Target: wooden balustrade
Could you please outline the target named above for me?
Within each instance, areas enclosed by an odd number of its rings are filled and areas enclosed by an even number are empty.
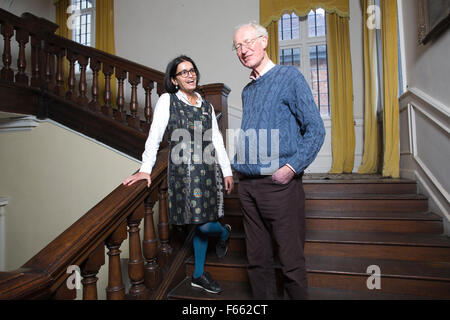
[[[143,181],[129,187],[121,185],[30,260],[20,269],[13,272],[4,273],[0,272],[0,299],[17,299],[52,298],[63,299],[74,298],[74,293],[67,286],[67,278],[73,275],[66,273],[70,266],[80,266],[83,289],[83,300],[94,300],[98,298],[97,285],[97,275],[105,261],[105,245],[109,259],[108,280],[106,291],[107,299],[115,300],[128,298],[135,299],[149,298],[151,292],[163,279],[158,267],[158,253],[163,251],[162,247],[159,245],[153,220],[153,207],[157,200],[166,199],[161,194],[167,184],[167,161],[168,149],[160,151],[152,176],[152,184],[149,189]],[[128,274],[131,287],[127,294],[125,290],[120,261],[121,245],[126,238],[128,230],[129,247]],[[159,242],[167,241],[170,225],[162,221],[159,225],[159,232],[167,236]],[[141,243],[139,234],[139,226],[144,218],[145,237]],[[167,221],[167,211],[159,210],[160,220]],[[165,243],[164,253],[167,254],[168,243]]]
[[[140,131],[148,128],[151,120],[151,92],[156,86],[158,95],[163,93],[163,73],[93,48],[84,46],[54,34],[57,26],[48,21],[36,17],[30,14],[25,14],[19,18],[0,8],[0,15],[1,33],[4,39],[3,66],[0,76],[2,80],[40,89],[75,102],[81,106],[103,114]],[[12,66],[11,43],[14,35],[19,47],[19,54],[17,62],[17,73],[14,78]],[[31,58],[31,81],[26,73],[27,61],[25,53],[26,46],[31,42],[32,51]],[[144,113],[146,118],[141,120],[138,116],[138,104],[139,90],[145,98]],[[131,87],[131,94],[129,98],[129,111],[125,110],[124,84],[127,79]],[[112,92],[112,84],[114,74],[118,81],[118,93]],[[99,84],[99,73],[103,74],[104,83]],[[114,108],[113,96],[117,96],[117,108]],[[64,69],[65,61],[69,61],[69,70]],[[99,107],[100,95],[103,99],[103,105]],[[88,72],[92,72],[92,79],[88,79]]]
[[[156,70],[78,43],[59,36],[54,33],[58,27],[56,24],[28,13],[18,17],[0,8],[0,16],[1,32],[4,42],[2,57],[3,61],[3,67],[0,74],[0,79],[11,83],[41,90],[46,93],[54,100],[61,101],[70,101],[94,113],[98,116],[102,115],[119,123],[141,132],[147,133],[150,127],[152,119],[152,103],[151,96],[154,88],[159,96],[164,92],[163,84],[164,74]],[[228,126],[227,120],[228,116],[226,99],[230,90],[222,84],[212,84],[200,87],[200,91],[204,97],[214,105],[216,112],[223,116],[219,126],[225,139],[225,130]],[[15,75],[12,66],[11,42],[14,36],[19,48],[19,53],[17,59],[17,72]],[[31,75],[26,74],[28,62],[25,54],[27,45],[31,45]],[[131,92],[129,97],[125,97],[124,92],[125,83],[131,86]],[[117,81],[117,92],[112,92],[112,80]],[[139,97],[143,98],[142,112],[139,111]],[[141,120],[139,115],[141,112],[145,116]],[[115,95],[117,101],[112,101]],[[88,73],[93,75],[88,77]]]

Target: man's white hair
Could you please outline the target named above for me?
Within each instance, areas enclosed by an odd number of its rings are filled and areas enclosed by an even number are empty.
[[[256,36],[263,36],[268,37],[268,33],[266,28],[259,24],[253,21],[245,24],[242,24],[236,27],[235,29],[235,33],[240,29],[244,27],[251,27],[255,30]]]

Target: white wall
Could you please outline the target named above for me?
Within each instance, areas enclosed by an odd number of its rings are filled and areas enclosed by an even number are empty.
[[[0,132],[0,177],[0,195],[9,197],[9,202],[5,212],[6,238],[6,269],[10,270],[18,268],[66,229],[119,185],[124,178],[139,168],[139,163],[78,134],[49,122],[42,122],[32,131]]]
[[[450,235],[450,173],[449,169],[450,149],[450,92],[449,88],[450,76],[450,63],[448,57],[450,50],[450,34],[449,30],[438,38],[425,46],[418,44],[417,14],[418,10],[417,0],[401,0],[398,5],[403,21],[400,25],[401,43],[403,50],[403,64],[406,68],[404,73],[406,92],[400,99],[400,173],[402,177],[417,180],[420,192],[426,195],[429,199],[430,210],[441,215],[444,219],[445,233]]]
[[[0,8],[8,11],[20,17],[23,13],[28,12],[40,17],[53,21],[55,20],[55,11],[53,3],[53,0],[0,0]]]
[[[450,106],[449,74],[450,66],[450,60],[448,57],[450,46],[450,28],[436,40],[432,41],[425,46],[417,44],[418,34],[417,23],[418,9],[417,0],[401,0],[399,2],[403,12],[405,39],[404,43],[405,49],[405,63],[407,75],[407,84],[409,88],[416,88],[444,104]]]

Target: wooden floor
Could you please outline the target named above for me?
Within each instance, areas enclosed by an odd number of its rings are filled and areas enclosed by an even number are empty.
[[[401,179],[383,179],[378,176],[340,175],[307,175],[303,178],[306,195],[306,213],[307,229],[305,250],[310,299],[315,300],[381,300],[438,299],[450,299],[450,239],[443,234],[442,218],[428,210],[428,201],[426,197],[417,193],[417,186],[415,182]],[[219,294],[210,294],[190,286],[190,279],[194,266],[194,261],[192,256],[187,259],[184,266],[186,278],[175,286],[168,295],[167,299],[230,300],[251,300],[250,288],[246,269],[247,265],[245,243],[239,199],[236,192],[225,198],[225,216],[222,222],[232,224],[232,232],[228,255],[220,261],[214,254],[215,240],[210,241],[205,268],[221,284],[223,291]],[[377,266],[380,271],[380,289],[369,290],[367,284],[371,275],[370,266]],[[280,299],[284,299],[280,266],[277,263],[274,267],[278,276]],[[236,189],[240,186],[237,181]]]

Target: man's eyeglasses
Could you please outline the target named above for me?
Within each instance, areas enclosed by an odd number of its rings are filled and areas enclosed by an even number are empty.
[[[187,78],[189,75],[190,73],[192,76],[196,76],[197,74],[197,70],[194,68],[193,68],[189,70],[183,70],[175,74],[175,76],[181,76],[183,78]]]
[[[256,37],[252,39],[246,40],[245,39],[244,43],[240,43],[233,45],[232,50],[234,50],[238,52],[241,52],[243,47],[250,48],[252,48],[255,42],[258,38],[263,37],[262,35],[257,37]]]

